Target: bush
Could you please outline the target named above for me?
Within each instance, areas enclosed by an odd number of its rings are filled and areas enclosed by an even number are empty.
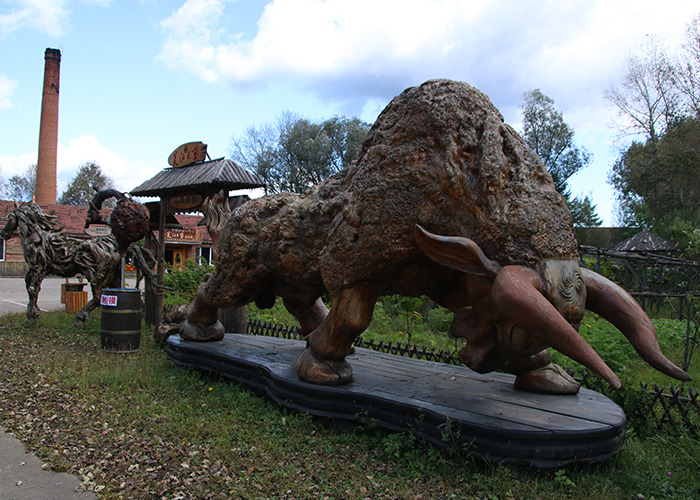
[[[193,260],[187,259],[181,267],[166,265],[166,273],[164,279],[164,285],[171,290],[165,290],[164,299],[165,308],[185,303],[191,303],[195,296],[199,285],[207,273],[214,272],[215,267],[210,265],[199,265]]]

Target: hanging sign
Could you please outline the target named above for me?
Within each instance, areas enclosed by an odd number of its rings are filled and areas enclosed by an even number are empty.
[[[173,167],[182,167],[190,165],[194,163],[204,161],[207,155],[207,145],[201,142],[192,142],[183,144],[174,150],[168,158],[168,163]]]
[[[203,198],[201,194],[195,191],[187,191],[178,193],[170,198],[170,204],[174,207],[180,209],[185,209],[194,208],[200,206],[203,200]]]
[[[198,241],[197,234],[196,230],[192,229],[173,229],[165,228],[165,241],[183,241],[187,242],[194,241]]]

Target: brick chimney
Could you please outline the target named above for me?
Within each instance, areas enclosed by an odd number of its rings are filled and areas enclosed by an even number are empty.
[[[59,87],[61,50],[48,48],[45,52],[45,67],[42,103],[36,180],[35,203],[56,204],[58,127]]]

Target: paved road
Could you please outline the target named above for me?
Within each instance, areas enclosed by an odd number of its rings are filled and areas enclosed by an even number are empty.
[[[23,278],[0,278],[0,315],[26,312],[28,300],[25,283]],[[60,292],[61,284],[65,282],[65,278],[46,278],[42,283],[38,299],[39,308],[43,311],[63,310],[66,306],[60,302]],[[88,292],[88,300],[92,299],[92,293],[88,283],[83,289]],[[135,280],[131,279],[127,279],[126,287],[135,287]],[[77,279],[71,277],[70,282],[77,282]]]
[[[24,280],[23,278],[0,278],[0,315],[11,313],[19,313],[26,312],[28,297]],[[61,310],[66,307],[60,302],[60,292],[61,284],[65,282],[65,278],[46,278],[42,283],[38,299],[39,308],[43,311]],[[89,285],[84,288],[88,293],[88,301],[93,297]],[[72,282],[78,281],[71,278]]]

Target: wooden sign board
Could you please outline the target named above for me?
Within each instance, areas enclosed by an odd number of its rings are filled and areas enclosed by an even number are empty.
[[[170,204],[174,207],[178,209],[188,209],[197,207],[201,205],[203,200],[203,196],[199,193],[195,191],[186,191],[173,195],[170,199]]]
[[[112,231],[110,226],[103,224],[93,224],[83,230],[84,232],[90,236],[94,237],[97,236],[107,236],[111,235]]]
[[[207,155],[207,145],[201,142],[192,142],[183,144],[174,150],[168,158],[168,163],[173,167],[182,167],[190,165],[194,163],[204,161]]]
[[[189,242],[198,241],[197,234],[196,230],[192,229],[186,229],[165,229],[165,241],[178,241]]]

